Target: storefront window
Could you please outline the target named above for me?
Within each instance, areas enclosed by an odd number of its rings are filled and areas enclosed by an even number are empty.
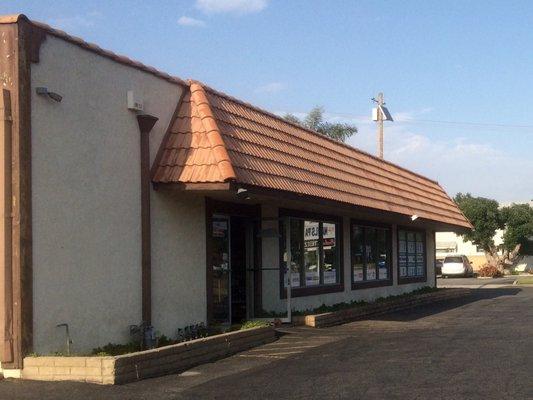
[[[339,243],[340,231],[339,222],[323,220],[319,218],[304,218],[289,216],[282,219],[280,223],[281,238],[280,243],[282,258],[283,284],[286,289],[288,283],[286,267],[287,255],[285,250],[286,242],[285,221],[290,220],[291,274],[291,285],[293,289],[306,288],[318,288],[333,285],[337,285],[341,282],[340,261],[340,250]]]
[[[425,245],[424,232],[401,229],[398,229],[398,257],[399,279],[401,284],[402,281],[406,282],[417,281],[426,279]]]
[[[378,226],[367,226],[362,223],[351,222],[351,249],[352,281],[355,286],[377,285],[382,285],[390,284],[391,278],[391,256],[392,250],[390,234],[391,234],[390,228]]]

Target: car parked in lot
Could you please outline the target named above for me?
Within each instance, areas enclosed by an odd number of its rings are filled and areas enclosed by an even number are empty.
[[[441,273],[443,277],[454,276],[473,276],[473,268],[471,263],[466,256],[462,255],[448,255],[443,260]]]

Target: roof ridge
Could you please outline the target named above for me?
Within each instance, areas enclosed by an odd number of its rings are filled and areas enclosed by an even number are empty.
[[[217,90],[197,80],[189,79],[188,82],[191,83],[193,82],[202,85],[203,88],[219,96],[269,116],[279,121],[311,134],[334,144],[365,155],[370,157],[376,161],[391,165],[404,171],[436,184],[439,182],[433,179],[432,179],[387,160],[380,158],[365,151],[348,144],[332,139],[320,133],[293,122],[285,120],[284,118],[269,111]]]
[[[194,103],[199,114],[202,125],[204,127],[206,136],[211,146],[211,150],[215,159],[218,168],[224,181],[227,181],[236,179],[236,175],[224,141],[215,119],[208,99],[202,85],[196,82],[190,82],[191,103]]]

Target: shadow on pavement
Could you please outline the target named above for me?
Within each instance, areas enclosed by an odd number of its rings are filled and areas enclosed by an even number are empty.
[[[460,298],[440,301],[433,303],[405,310],[397,311],[391,313],[369,317],[368,320],[391,321],[411,321],[415,320],[456,308],[472,303],[483,300],[493,299],[504,296],[515,296],[522,290],[518,288],[481,288],[479,289],[473,289],[470,294]]]

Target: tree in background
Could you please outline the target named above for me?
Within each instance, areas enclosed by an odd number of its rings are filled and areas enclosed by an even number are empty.
[[[324,111],[323,107],[315,107],[310,111],[306,117],[302,120],[292,114],[285,114],[284,119],[292,123],[298,124],[308,129],[315,131],[340,142],[344,142],[358,131],[356,126],[345,123],[331,123],[324,121]]]
[[[513,204],[507,207],[500,208],[497,201],[481,197],[474,197],[470,194],[458,193],[454,199],[461,210],[474,226],[473,230],[462,235],[464,239],[470,241],[484,250],[489,265],[496,267],[501,271],[506,267],[512,265],[519,257],[521,248],[529,243],[533,234],[533,208],[528,204]],[[494,237],[498,229],[504,229],[503,242],[501,246],[495,246]]]

